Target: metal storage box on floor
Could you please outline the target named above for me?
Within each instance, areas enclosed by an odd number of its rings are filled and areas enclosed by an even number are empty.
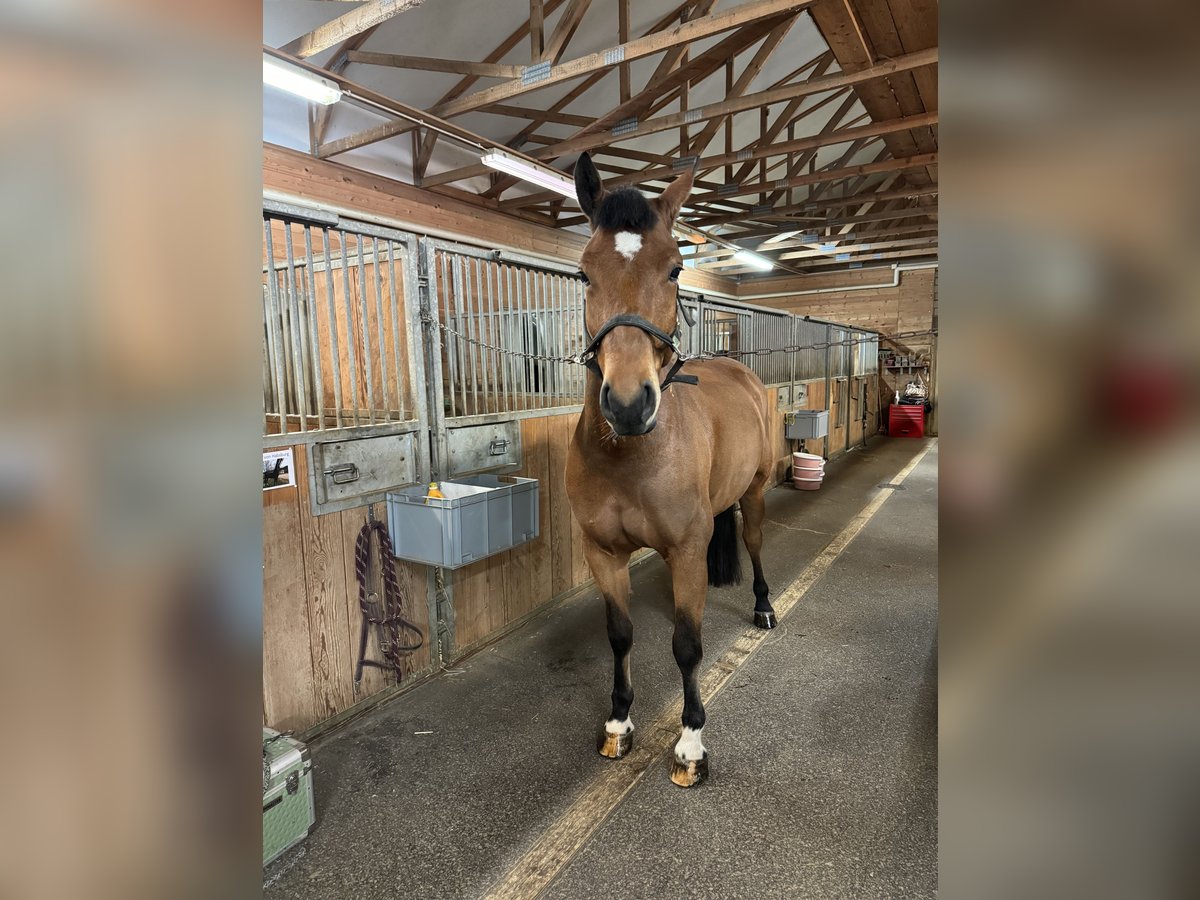
[[[793,413],[789,413],[785,419],[785,437],[789,439],[811,439],[823,437],[828,434],[828,411],[822,410],[800,410]]]
[[[315,823],[315,810],[310,758],[307,746],[289,736],[264,727],[263,732],[263,860],[264,866],[304,839],[311,831]]]
[[[398,558],[453,569],[532,540],[539,534],[539,496],[537,480],[512,476],[477,475],[437,483],[445,499],[427,497],[429,485],[420,485],[387,494],[388,523],[394,552]]]

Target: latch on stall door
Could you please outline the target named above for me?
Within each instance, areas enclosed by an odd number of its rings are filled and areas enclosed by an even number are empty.
[[[324,475],[331,478],[335,484],[343,484],[352,482],[359,479],[359,471],[357,467],[354,463],[345,463],[324,470]]]
[[[496,456],[504,455],[508,448],[510,441],[505,438],[497,438],[492,440],[489,446],[489,455]]]

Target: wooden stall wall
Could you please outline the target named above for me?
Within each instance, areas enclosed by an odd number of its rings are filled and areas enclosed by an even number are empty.
[[[263,696],[265,724],[279,730],[302,730],[337,714],[395,682],[382,671],[368,666],[356,696],[353,681],[361,623],[355,569],[355,542],[367,518],[365,507],[313,517],[310,506],[306,447],[294,445],[295,486],[263,491]],[[431,664],[425,567],[396,561],[399,584],[407,599],[405,613],[426,635],[425,645],[407,658],[406,677],[430,669]],[[379,649],[373,633],[368,646],[368,658],[379,659]],[[376,504],[377,517],[386,522],[384,504]]]
[[[740,285],[738,296],[746,302],[890,334],[931,329],[934,315],[934,296],[935,268],[901,272],[899,287],[862,289],[863,285],[882,282],[891,279],[890,269],[874,269],[843,273],[757,280]],[[816,294],[797,294],[793,296],[757,297],[753,295],[785,293],[790,290],[801,291],[836,289],[840,287],[852,288],[850,290]],[[915,351],[928,352],[931,342],[929,335],[910,339],[904,343]]]
[[[581,529],[571,513],[565,490],[565,470],[568,447],[580,414],[576,412],[521,420],[522,470],[515,474],[539,480],[540,530],[538,539],[453,572],[456,655],[462,655],[482,644],[498,631],[572,589],[591,580],[583,554]]]
[[[900,286],[863,289],[861,285],[877,283],[890,279],[890,269],[757,280],[740,285],[739,296],[747,302],[878,331],[883,334],[932,331],[936,326],[936,268],[900,272]],[[884,417],[896,390],[901,390],[912,376],[908,372],[883,370],[873,384],[869,395],[872,409],[882,408]],[[881,342],[882,347],[930,359],[932,369],[921,374],[927,383],[933,380],[936,370],[936,335],[923,335],[898,342]],[[831,289],[840,287],[855,288],[844,292],[835,290],[828,293],[758,298],[754,294]],[[831,435],[832,447],[844,447],[845,435]]]

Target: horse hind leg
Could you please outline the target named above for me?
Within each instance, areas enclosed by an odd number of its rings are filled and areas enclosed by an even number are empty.
[[[773,629],[777,623],[775,612],[768,599],[769,589],[764,576],[761,562],[762,526],[765,516],[765,502],[761,486],[753,487],[740,500],[743,523],[743,540],[752,562],[753,570],[753,590],[755,598],[754,623],[758,628]]]

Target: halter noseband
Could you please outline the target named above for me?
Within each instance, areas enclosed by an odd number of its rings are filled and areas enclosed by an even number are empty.
[[[668,334],[643,317],[633,314],[619,314],[606,321],[594,336],[589,334],[585,324],[584,329],[588,344],[581,355],[584,364],[589,370],[602,377],[602,372],[596,360],[596,355],[603,339],[615,328],[625,326],[636,327],[654,339],[666,345],[674,352],[676,359],[660,386],[660,390],[665,390],[672,382],[698,385],[698,377],[693,375],[680,375],[679,371],[685,361],[679,352],[676,337]]]

